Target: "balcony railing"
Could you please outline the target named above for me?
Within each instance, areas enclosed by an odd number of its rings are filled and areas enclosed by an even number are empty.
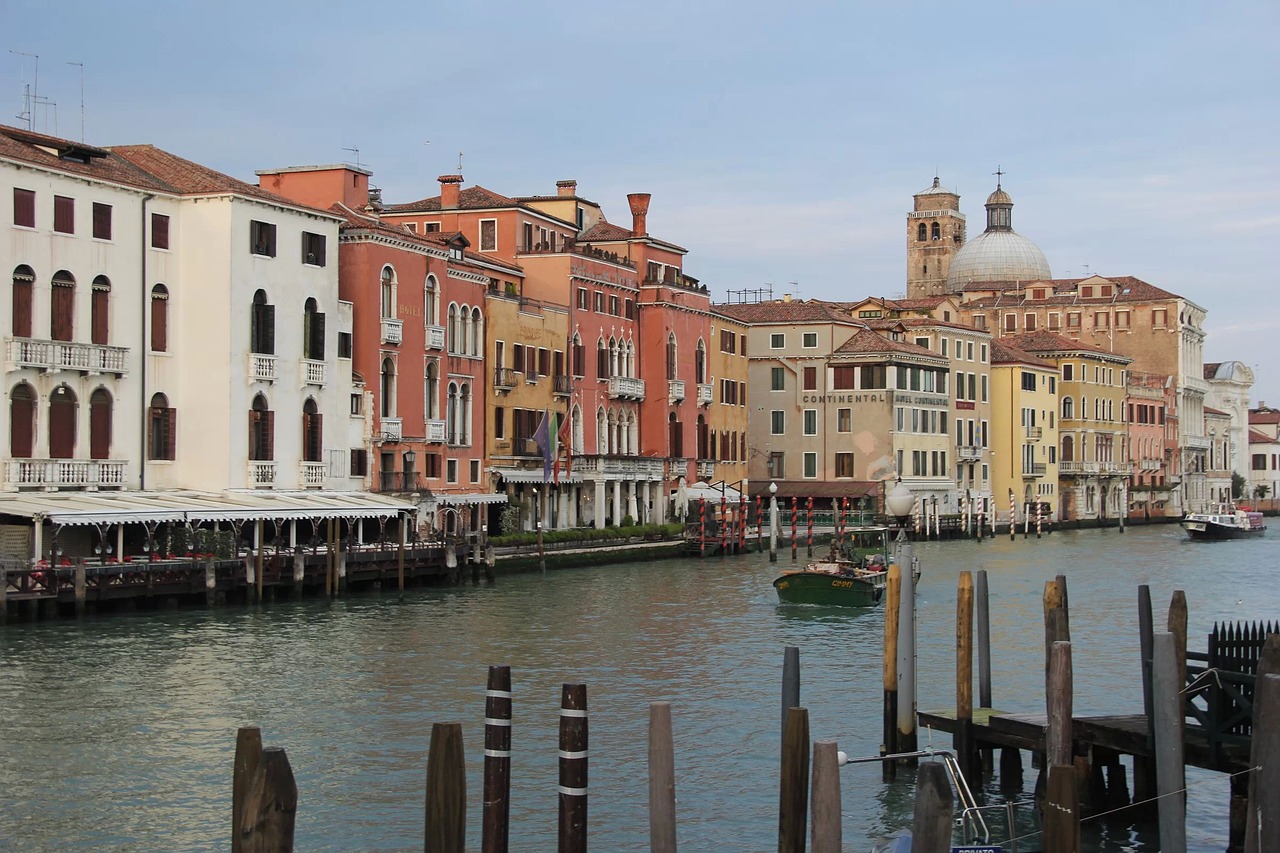
[[[519,375],[517,371],[511,368],[497,367],[494,371],[494,386],[498,389],[510,390],[516,386]]]
[[[957,447],[957,454],[958,460],[964,462],[981,460],[983,447],[979,446],[961,445]]]
[[[255,461],[248,462],[248,478],[250,487],[273,487],[276,481],[277,463],[273,461]]]
[[[392,471],[384,471],[379,473],[380,492],[409,492],[417,490],[421,487],[419,472],[413,471],[396,472]]]
[[[304,359],[301,363],[304,384],[323,386],[325,384],[326,370],[325,362],[311,359]]]
[[[682,380],[668,380],[668,391],[669,401],[672,403],[682,402],[685,398],[685,382]]]
[[[1140,463],[1140,470],[1145,471],[1159,471],[1164,465],[1163,460],[1157,459],[1143,459]]]
[[[1047,470],[1047,463],[1024,463],[1022,473],[1023,477],[1040,477],[1045,475]]]
[[[124,486],[126,478],[126,462],[113,460],[24,459],[6,460],[5,467],[5,485],[20,487],[35,486],[50,488],[71,488]]]
[[[304,461],[300,463],[299,481],[303,488],[318,488],[324,485],[326,477],[326,465],[322,462],[316,462]]]
[[[640,457],[598,456],[575,457],[573,470],[588,474],[621,475],[644,477],[652,479],[663,477],[663,460]]]
[[[558,395],[567,396],[572,393],[572,380],[570,376],[566,375],[555,375],[553,378],[553,393]]]
[[[1026,427],[1026,435],[1028,439],[1039,440],[1042,438],[1043,428],[1039,427]]]
[[[125,375],[128,348],[92,344],[19,338],[9,340],[7,358],[10,369],[33,367],[51,371],[66,370],[79,370],[88,373],[102,372]]]
[[[697,404],[700,406],[709,406],[713,401],[713,385],[700,382],[697,386]]]
[[[381,417],[380,420],[380,432],[382,441],[396,442],[401,441],[403,436],[402,421],[400,418]]]
[[[696,464],[696,471],[699,479],[709,479],[714,477],[715,464],[715,460],[698,460]]]
[[[445,330],[443,326],[427,325],[425,331],[426,345],[428,349],[439,350],[443,350],[445,346]]]
[[[250,381],[274,382],[277,377],[277,358],[273,355],[250,353],[248,357],[249,361],[248,368]]]
[[[402,342],[402,320],[387,318],[382,318],[381,323],[381,337],[382,343],[398,344]]]
[[[608,392],[611,399],[626,398],[643,400],[645,396],[645,385],[644,381],[636,378],[616,376],[609,379]]]
[[[446,440],[446,422],[443,420],[426,420],[426,438],[427,442],[442,443]]]

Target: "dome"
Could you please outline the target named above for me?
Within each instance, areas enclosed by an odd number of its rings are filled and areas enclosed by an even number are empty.
[[[1053,278],[1047,261],[1041,250],[1030,240],[1011,230],[989,230],[961,246],[952,259],[947,273],[946,290],[953,292],[961,290],[970,282],[1047,280]]]
[[[990,194],[986,202],[987,205],[1000,204],[1009,205],[1013,204],[1012,200],[1008,193],[1004,191],[1001,187],[997,186],[997,189]]]

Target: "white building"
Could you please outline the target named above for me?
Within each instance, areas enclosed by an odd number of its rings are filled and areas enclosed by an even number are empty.
[[[1207,363],[1203,365],[1203,376],[1209,387],[1205,400],[1206,406],[1226,413],[1230,419],[1225,438],[1228,443],[1229,467],[1231,472],[1248,478],[1250,468],[1248,431],[1249,407],[1252,387],[1255,379],[1253,371],[1239,360],[1217,363]],[[1224,436],[1217,436],[1218,440],[1222,440]]]

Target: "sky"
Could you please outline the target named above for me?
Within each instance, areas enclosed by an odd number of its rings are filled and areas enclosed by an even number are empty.
[[[1280,406],[1280,317],[1276,299],[1280,214],[1279,3],[1270,2],[979,3],[656,0],[644,3],[381,2],[367,6],[286,0],[158,3],[0,0],[0,121],[16,125],[38,58],[38,94],[57,106],[36,108],[35,130],[80,138],[82,69],[84,140],[95,145],[149,143],[248,181],[263,167],[360,161],[390,204],[438,194],[437,176],[462,170],[465,181],[511,196],[554,193],[557,179],[577,179],[579,195],[600,203],[612,222],[629,226],[626,192],[652,192],[648,231],[690,249],[684,267],[723,301],[728,291],[766,287],[803,298],[848,299],[905,292],[906,211],[935,175],[960,194],[971,237],[981,232],[997,166],[1015,203],[1013,227],[1044,250],[1055,276],[1132,275],[1186,297],[1208,310],[1205,361],[1241,360],[1258,375],[1253,397]]]

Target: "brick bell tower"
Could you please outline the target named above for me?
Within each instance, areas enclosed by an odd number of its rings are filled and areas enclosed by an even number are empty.
[[[952,258],[965,242],[966,236],[965,216],[959,211],[959,195],[940,186],[940,179],[935,176],[931,187],[914,195],[914,209],[907,214],[907,298],[919,298],[944,294],[947,275]]]

